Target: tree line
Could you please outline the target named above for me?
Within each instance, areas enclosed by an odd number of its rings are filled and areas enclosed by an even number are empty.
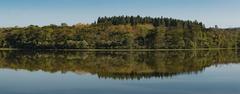
[[[111,17],[99,17],[95,23],[89,24],[78,24],[70,26],[63,22],[61,25],[56,25],[52,24],[47,26],[41,26],[31,25],[26,27],[22,27],[0,28],[0,48],[10,48],[33,49],[187,49],[210,48],[236,48],[240,47],[240,36],[239,29],[228,29],[210,28],[206,28],[204,24],[200,22],[196,21],[188,21],[170,18],[163,17],[155,18],[151,17],[129,16],[115,16]]]

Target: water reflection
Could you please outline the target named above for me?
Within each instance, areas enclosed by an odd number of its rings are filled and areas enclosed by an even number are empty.
[[[184,74],[188,74],[199,73],[203,71],[207,68],[211,66],[217,66],[220,64],[224,64],[239,63],[239,55],[235,51],[231,50],[217,50],[215,51],[172,51],[150,52],[87,52],[65,51],[0,51],[0,68],[16,69],[22,69],[30,71],[36,71],[40,70],[51,73],[60,72],[64,73],[69,72],[73,72],[77,74],[82,74],[89,73],[94,75],[98,75],[99,78],[106,79],[137,79],[157,77],[162,78],[172,77],[177,75]]]

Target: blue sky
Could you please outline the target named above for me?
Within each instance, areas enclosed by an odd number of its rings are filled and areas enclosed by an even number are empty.
[[[136,15],[147,16],[158,17],[162,16],[188,20],[197,20],[202,22],[209,26],[219,25],[221,27],[240,27],[240,0],[0,0],[0,27],[19,26],[26,26],[31,24],[38,25],[58,24],[64,22],[69,24],[84,23],[89,23],[93,22],[100,16],[108,16],[131,15]]]

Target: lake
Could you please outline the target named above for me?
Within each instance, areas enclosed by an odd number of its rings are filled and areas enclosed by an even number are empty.
[[[240,54],[233,50],[214,50],[212,51],[160,51],[142,52],[140,51],[136,52],[132,51],[127,52],[121,51],[123,52],[102,52],[66,51],[0,51],[0,94],[240,94]]]

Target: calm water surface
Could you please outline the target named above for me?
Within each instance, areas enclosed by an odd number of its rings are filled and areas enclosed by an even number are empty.
[[[0,94],[240,94],[240,54],[231,50],[220,51],[174,51],[152,52],[91,52],[57,51],[0,51]]]

